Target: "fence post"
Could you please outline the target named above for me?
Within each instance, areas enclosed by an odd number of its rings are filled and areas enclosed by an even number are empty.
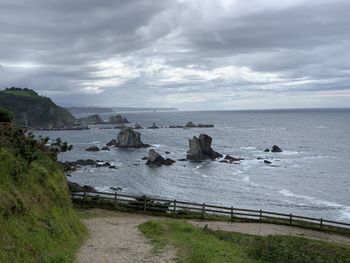
[[[176,199],[172,202],[174,202],[174,206],[173,208],[175,215],[176,213]]]
[[[114,199],[114,208],[116,208],[117,204],[117,192],[115,192]]]
[[[231,205],[231,221],[233,221],[233,207]]]
[[[323,218],[321,218],[320,221],[320,227],[322,230],[323,224]]]
[[[259,218],[260,223],[262,223],[262,209],[260,209]]]
[[[85,207],[86,196],[86,192],[84,190],[83,199],[83,207]]]
[[[204,220],[205,214],[205,203],[203,203],[202,208],[202,217]]]
[[[292,213],[290,213],[289,220],[290,225],[292,225]]]
[[[146,196],[144,196],[144,212],[146,212],[146,205],[147,203]]]

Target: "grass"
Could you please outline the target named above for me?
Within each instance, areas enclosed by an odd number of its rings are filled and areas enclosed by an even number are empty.
[[[139,226],[141,232],[152,241],[155,252],[159,252],[168,245],[175,247],[178,252],[177,262],[186,263],[237,262],[243,262],[296,263],[350,262],[350,246],[313,240],[300,237],[284,236],[273,236],[261,237],[231,232],[217,231],[197,228],[181,220],[165,219],[161,220],[151,220]]]
[[[64,174],[57,164],[28,138],[19,135],[17,129],[10,129],[1,133],[0,146],[0,263],[14,262],[18,263],[43,262],[74,262],[75,253],[86,235],[86,230],[72,206]]]

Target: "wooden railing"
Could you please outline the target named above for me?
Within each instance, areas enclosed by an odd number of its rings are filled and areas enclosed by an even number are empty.
[[[144,212],[159,212],[178,215],[184,215],[192,213],[203,218],[209,218],[215,216],[221,216],[221,220],[240,221],[246,220],[260,222],[285,224],[312,228],[332,230],[344,230],[350,233],[350,223],[328,220],[321,218],[316,218],[290,214],[279,213],[262,210],[245,209],[241,208],[233,207],[220,206],[203,203],[197,203],[166,199],[143,196],[136,196],[117,193],[99,192],[71,192],[72,201],[78,202],[84,206],[86,205],[100,207],[102,204],[111,208],[117,209],[124,208],[129,208]]]

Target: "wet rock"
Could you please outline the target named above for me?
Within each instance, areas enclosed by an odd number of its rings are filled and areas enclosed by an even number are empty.
[[[86,147],[85,151],[94,151],[95,152],[100,151],[99,147],[95,146],[91,146],[87,148]]]
[[[226,155],[224,159],[229,161],[230,162],[240,161],[242,159],[240,158],[236,158],[229,155]]]
[[[279,146],[275,145],[274,144],[271,150],[271,152],[282,152],[281,148]]]
[[[188,123],[184,126],[187,128],[191,128],[198,127],[192,122],[186,122]]]
[[[111,165],[107,168],[112,169],[116,169],[118,168],[114,165]]]
[[[179,161],[187,161],[187,159],[183,158],[179,159],[177,160]]]
[[[212,124],[198,124],[197,127],[200,128],[211,128],[216,127]]]
[[[171,165],[176,162],[175,161],[169,158],[165,159],[158,153],[153,149],[150,149],[148,155],[148,160],[146,163],[146,165],[154,165],[158,166],[165,165]]]
[[[116,191],[122,191],[122,188],[118,187],[110,187],[111,190]]]
[[[117,142],[115,139],[112,139],[111,141],[106,144],[106,146],[116,146]]]
[[[107,146],[105,146],[100,149],[103,151],[110,151],[110,148]]]
[[[159,129],[159,127],[155,124],[157,123],[153,123],[152,126],[147,128],[148,129]]]
[[[115,116],[110,116],[109,119],[109,123],[114,124],[120,124],[129,123],[128,119],[125,117],[123,117],[119,114]]]
[[[213,160],[222,156],[221,154],[213,150],[211,146],[212,141],[211,137],[205,134],[200,134],[198,138],[194,135],[193,138],[189,140],[189,150],[187,155],[187,159],[193,161],[199,161],[207,159],[211,159]]]
[[[123,128],[119,133],[117,137],[116,143],[116,147],[125,148],[145,148],[150,146],[148,144],[144,144],[141,140],[141,134],[137,132],[130,128]]]
[[[267,148],[263,151],[266,152],[270,152],[270,149]]]
[[[267,164],[271,164],[273,162],[266,160],[264,160],[264,163]]]
[[[140,159],[142,160],[148,160],[148,158],[149,157],[145,156]]]
[[[165,154],[170,154],[172,152],[166,151],[165,150]]]
[[[88,185],[86,185],[82,186],[77,183],[69,181],[67,181],[68,186],[70,191],[73,192],[81,192],[85,191],[92,192],[96,192],[96,190],[92,187]]]

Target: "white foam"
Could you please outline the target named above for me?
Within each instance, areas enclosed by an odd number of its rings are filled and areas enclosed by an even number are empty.
[[[256,147],[249,146],[247,147],[240,147],[240,149],[245,150],[256,150]]]
[[[341,214],[340,219],[350,219],[350,208],[349,206],[345,206],[341,211]]]
[[[251,177],[247,176],[243,178],[243,181],[248,182],[250,182],[250,178]]]
[[[162,145],[160,144],[152,144],[153,147],[158,148],[162,147]]]

